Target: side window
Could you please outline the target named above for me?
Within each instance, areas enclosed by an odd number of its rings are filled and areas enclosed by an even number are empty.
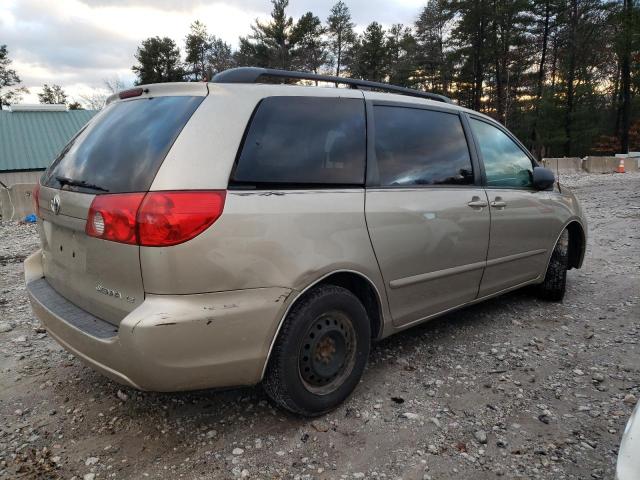
[[[402,107],[374,106],[375,132],[375,149],[381,186],[450,185],[459,185],[472,184],[474,180],[470,156],[464,132],[458,115],[436,111]]]
[[[483,159],[488,186],[520,187],[524,188],[532,186],[533,170],[533,165],[530,159],[515,142],[499,129],[485,122],[471,118],[471,124],[478,142]]]
[[[237,184],[307,184],[362,185],[364,181],[366,150],[366,129],[363,99],[308,97],[287,97],[266,97],[258,107],[247,133],[231,182]]]

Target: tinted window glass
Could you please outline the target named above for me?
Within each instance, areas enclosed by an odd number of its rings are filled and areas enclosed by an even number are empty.
[[[364,102],[358,99],[298,97],[270,97],[261,101],[250,126],[231,182],[284,184],[362,184],[364,180],[366,137]]]
[[[375,124],[375,147],[381,186],[437,185],[473,184],[473,172],[468,147],[458,115],[435,111],[398,107],[376,106],[374,110]]]
[[[166,154],[184,126],[204,97],[159,97],[119,102],[109,105],[89,123],[87,127],[67,145],[48,171],[45,184],[57,188],[61,188],[60,177],[97,186],[109,192],[131,192],[148,190]],[[93,189],[70,185],[70,189],[95,192]]]
[[[533,165],[530,159],[515,142],[499,129],[483,121],[471,119],[471,124],[477,139],[483,159],[488,186],[528,187],[532,185]]]

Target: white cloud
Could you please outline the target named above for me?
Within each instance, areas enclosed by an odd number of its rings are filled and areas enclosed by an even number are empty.
[[[0,42],[7,44],[14,67],[31,93],[22,101],[37,102],[37,93],[44,83],[58,83],[73,99],[104,86],[103,79],[117,77],[130,84],[134,78],[131,68],[136,48],[142,40],[151,36],[167,36],[175,40],[181,48],[192,21],[198,19],[207,25],[208,30],[235,47],[238,43],[238,36],[250,34],[250,26],[256,18],[267,19],[272,6],[268,0],[238,0],[230,2],[190,0],[0,0]],[[375,19],[386,26],[395,23],[412,23],[426,0],[352,0],[347,1],[359,30]],[[308,10],[325,20],[334,1],[297,0],[290,3],[288,13],[296,19]]]

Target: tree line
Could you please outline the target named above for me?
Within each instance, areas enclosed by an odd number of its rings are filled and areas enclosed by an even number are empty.
[[[309,11],[296,20],[287,14],[288,0],[273,0],[269,21],[255,21],[248,36],[240,38],[236,50],[207,30],[203,23],[194,21],[184,43],[184,61],[178,44],[170,38],[153,37],[142,42],[135,55],[137,63],[133,68],[139,83],[209,79],[216,73],[233,66],[254,66],[325,73],[390,83],[448,95],[461,105],[490,115],[510,128],[538,157],[583,155],[594,152],[611,153],[640,148],[640,127],[637,110],[640,87],[640,17],[636,0],[431,0],[419,11],[413,25],[394,24],[386,28],[374,21],[357,34],[348,6],[342,1],[336,2],[325,22]]]
[[[194,20],[182,46],[169,37],[152,37],[144,40],[137,49],[133,69],[139,84],[180,81],[209,81],[216,73],[235,66],[253,66],[324,73],[391,83],[446,95],[461,105],[490,115],[508,127],[538,156],[582,156],[590,153],[607,154],[640,150],[640,13],[639,0],[427,0],[411,25],[394,24],[386,27],[375,21],[363,27],[355,26],[348,6],[341,0],[332,7],[326,20],[309,11],[296,20],[287,13],[289,0],[271,0],[272,10],[268,20],[254,22],[248,35],[239,38],[236,49],[209,31],[203,22]],[[4,84],[0,73],[0,92]]]

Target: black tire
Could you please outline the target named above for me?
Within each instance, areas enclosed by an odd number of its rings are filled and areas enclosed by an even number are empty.
[[[560,236],[553,250],[545,276],[544,280],[537,288],[537,294],[540,299],[551,301],[561,301],[565,295],[566,287],[566,281],[569,259],[569,232],[565,229]]]
[[[358,384],[367,363],[371,340],[370,322],[365,309],[357,297],[347,289],[332,285],[321,285],[306,293],[304,297],[294,305],[284,322],[273,349],[265,374],[263,386],[268,396],[279,406],[294,413],[309,417],[321,415],[336,408],[348,397]]]

